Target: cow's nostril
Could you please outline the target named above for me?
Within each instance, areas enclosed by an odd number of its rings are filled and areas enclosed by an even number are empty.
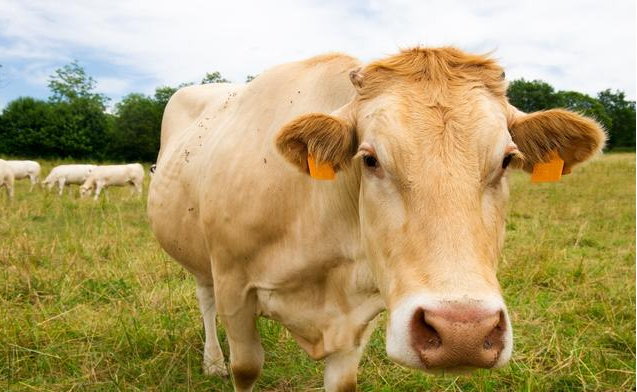
[[[495,347],[497,350],[501,350],[503,345],[503,338],[506,327],[506,318],[504,312],[500,310],[499,315],[497,322],[491,331],[485,339],[483,346],[485,350],[489,350]]]
[[[415,313],[412,322],[411,331],[415,346],[424,350],[436,348],[441,346],[442,342],[440,335],[433,325],[427,322],[425,311],[422,309],[418,309]]]

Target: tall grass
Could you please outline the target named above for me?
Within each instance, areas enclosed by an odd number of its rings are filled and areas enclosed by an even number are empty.
[[[127,189],[109,189],[108,198],[95,202],[39,190],[29,193],[27,182],[19,182],[12,204],[0,193],[0,390],[21,391],[232,391],[231,381],[208,378],[202,374],[203,327],[194,293],[194,280],[160,249],[148,227],[144,198],[131,197]],[[635,391],[635,154],[610,154],[583,167],[557,184],[530,185],[527,174],[511,174],[511,204],[507,222],[508,236],[499,274],[513,323],[515,344],[513,359],[506,368],[496,371],[479,371],[469,376],[434,377],[400,367],[386,359],[383,328],[377,328],[362,360],[359,376],[360,391]],[[321,390],[323,365],[308,358],[279,324],[261,319],[260,327],[267,358],[257,389],[264,391],[296,391]],[[224,353],[228,351],[223,328],[219,331]],[[43,170],[46,174],[54,162],[43,162]]]

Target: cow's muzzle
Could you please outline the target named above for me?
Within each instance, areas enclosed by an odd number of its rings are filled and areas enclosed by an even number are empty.
[[[387,338],[387,352],[392,359],[405,365],[436,373],[443,372],[464,372],[477,368],[498,368],[507,363],[510,358],[512,349],[512,332],[506,309],[501,298],[497,295],[491,298],[471,299],[464,297],[457,299],[434,298],[421,294],[409,297],[391,312]]]
[[[440,370],[470,367],[481,368],[491,368],[496,364],[504,347],[504,338],[507,326],[503,311],[490,312],[477,308],[472,308],[462,305],[455,305],[447,308],[431,309],[418,309],[414,314],[410,326],[412,345],[427,369]]]

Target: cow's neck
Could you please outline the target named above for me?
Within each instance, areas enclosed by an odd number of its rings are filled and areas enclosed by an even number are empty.
[[[359,200],[361,172],[358,162],[354,162],[338,174],[334,182],[316,181],[312,183],[308,206],[311,210],[302,214],[301,230],[307,232],[299,237],[303,244],[304,271],[298,276],[289,276],[289,281],[294,283],[287,287],[261,291],[260,298],[268,300],[261,301],[260,314],[282,321],[303,348],[314,358],[320,358],[337,351],[350,350],[360,341],[370,321],[383,309],[384,305],[372,276],[363,252],[360,239]],[[300,306],[290,306],[292,302]]]

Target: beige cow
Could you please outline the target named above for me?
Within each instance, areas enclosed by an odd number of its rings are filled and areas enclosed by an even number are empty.
[[[42,183],[47,186],[47,190],[51,190],[57,183],[59,190],[59,195],[62,196],[65,185],[69,185],[69,191],[72,192],[70,185],[75,184],[80,185],[84,183],[92,170],[96,167],[96,165],[86,164],[71,164],[67,165],[59,165],[53,168],[49,174]]]
[[[502,68],[489,58],[467,54],[452,48],[415,48],[366,65],[346,55],[332,54],[274,67],[247,85],[219,84],[181,88],[172,98],[165,110],[157,168],[149,191],[148,212],[155,234],[164,249],[194,275],[205,328],[204,369],[209,374],[225,374],[224,360],[215,331],[215,314],[225,328],[230,348],[230,364],[236,391],[250,391],[262,368],[264,354],[254,322],[259,315],[280,321],[312,359],[325,359],[325,387],[327,391],[355,391],[358,364],[379,312],[389,310],[386,345],[388,356],[403,365],[432,372],[501,367],[512,357],[512,329],[495,272],[504,240],[505,214],[508,196],[507,173],[511,167],[529,169],[555,149],[565,160],[564,173],[601,150],[605,137],[597,122],[562,109],[524,115],[510,105],[505,95],[507,86]],[[335,181],[319,181],[308,176],[308,154],[338,171]]]
[[[116,165],[108,165],[98,166],[92,169],[89,175],[85,181],[80,187],[80,192],[82,197],[90,195],[94,191],[94,199],[97,200],[102,190],[112,186],[123,186],[130,185],[141,196],[144,177],[145,174],[142,165],[137,162],[132,164]]]
[[[38,183],[41,170],[40,166],[37,162],[28,160],[21,160],[15,161],[11,160],[6,162],[11,168],[13,172],[15,180],[29,178],[30,182],[30,190],[31,192],[37,183]]]
[[[14,176],[13,171],[9,165],[8,165],[7,161],[0,159],[0,188],[5,187],[6,192],[9,199],[13,199],[14,189]]]

